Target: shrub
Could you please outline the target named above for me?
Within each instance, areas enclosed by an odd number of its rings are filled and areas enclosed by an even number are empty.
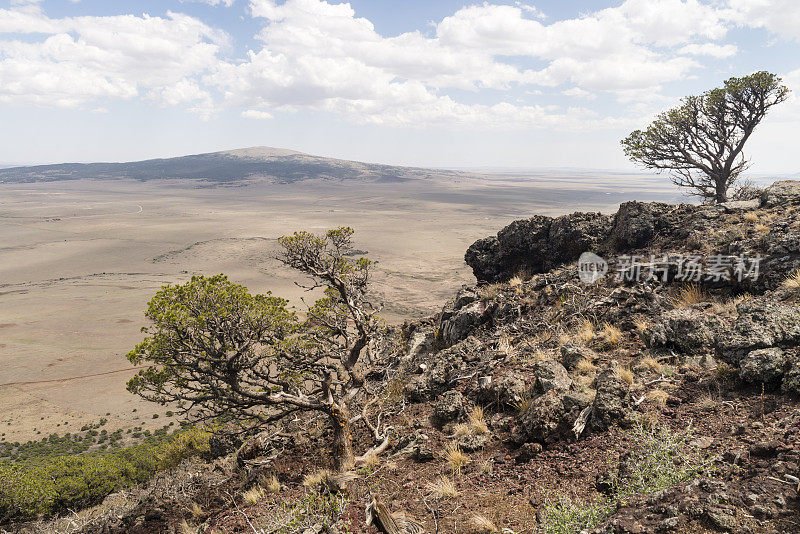
[[[185,458],[208,451],[208,439],[211,433],[198,429],[193,429],[176,436],[171,440],[157,445],[149,443],[111,451],[37,458],[18,462],[0,461],[0,480],[4,481],[3,490],[0,494],[0,524],[13,520],[33,519],[39,516],[47,517],[73,509],[79,509],[99,503],[108,495],[124,487],[145,482],[157,471],[172,467]]]
[[[582,531],[592,529],[601,523],[607,516],[611,509],[609,504],[603,501],[591,502],[587,503],[577,499],[573,499],[567,496],[560,496],[555,499],[548,497],[545,501],[543,512],[543,529],[546,534],[576,534]]]

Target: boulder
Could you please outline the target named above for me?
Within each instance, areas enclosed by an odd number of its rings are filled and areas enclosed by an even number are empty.
[[[521,417],[516,437],[519,442],[537,442],[549,445],[565,440],[574,440],[575,436],[572,430],[573,426],[581,411],[592,403],[588,395],[576,393],[567,393],[554,389],[552,389],[546,393],[535,398],[528,409]]]
[[[593,430],[602,431],[610,427],[612,423],[617,422],[625,424],[629,422],[634,404],[633,396],[628,385],[617,378],[613,370],[609,368],[601,372],[596,379],[596,392],[589,425]]]
[[[568,370],[573,370],[578,363],[583,359],[592,360],[592,356],[586,348],[568,343],[565,343],[560,346],[561,360],[562,365]]]
[[[618,251],[624,251],[644,247],[654,235],[655,229],[654,216],[650,204],[636,201],[622,203],[614,218],[613,225],[610,235],[610,240],[613,248]]]
[[[535,380],[535,387],[537,392],[544,393],[554,389],[567,391],[573,382],[564,366],[557,362],[552,360],[537,361],[533,367],[533,376]]]
[[[717,333],[722,327],[722,322],[716,315],[710,314],[700,308],[671,309],[662,314],[657,322],[650,328],[648,345],[652,347],[665,347],[674,349],[684,353],[692,354],[713,349]]]
[[[760,199],[753,199],[751,200],[738,200],[721,203],[717,205],[727,213],[734,213],[746,211],[751,211],[759,208],[761,203]]]
[[[767,384],[774,383],[782,377],[784,372],[785,358],[783,351],[778,348],[767,348],[765,349],[760,349],[749,352],[740,362],[739,375],[743,380],[753,383],[763,383]]]
[[[748,354],[754,350],[779,346],[792,346],[800,343],[800,307],[776,302],[754,300],[737,305],[737,316],[733,324],[717,332],[715,343],[718,358],[734,366],[738,366],[740,361]]]
[[[593,248],[605,238],[610,228],[610,217],[599,213],[584,213],[578,212],[554,218],[538,215],[528,219],[515,221],[499,231],[496,237],[485,238],[477,241],[470,246],[465,255],[465,261],[473,270],[475,276],[479,282],[497,282],[509,279],[522,270],[532,274],[542,272],[577,259],[581,254]]]
[[[766,208],[778,206],[787,206],[793,204],[800,204],[800,181],[792,180],[776,181],[764,190],[761,196],[761,206]]]
[[[464,417],[466,413],[466,400],[460,391],[450,390],[440,396],[435,405],[431,419],[434,426],[440,428],[450,422],[456,421]]]
[[[471,453],[483,449],[488,441],[488,435],[484,434],[469,434],[458,438],[457,443],[459,448],[465,452]]]
[[[521,373],[520,371],[512,370],[500,379],[497,383],[496,396],[502,406],[507,409],[510,408],[515,409],[520,406],[524,398],[529,397],[530,393],[532,380]]]
[[[459,309],[450,317],[443,322],[440,333],[441,339],[445,346],[450,346],[464,339],[470,335],[474,329],[488,321],[491,317],[491,311],[484,302],[479,301],[473,302]]]
[[[789,366],[783,377],[781,388],[784,393],[793,393],[800,396],[800,360],[794,360]]]
[[[500,246],[497,237],[492,236],[480,239],[473,243],[467,250],[464,257],[465,261],[472,269],[474,275],[479,283],[487,282],[492,283],[503,279],[505,275],[505,269],[500,260]]]

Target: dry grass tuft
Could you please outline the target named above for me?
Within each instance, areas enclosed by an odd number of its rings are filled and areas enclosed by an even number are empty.
[[[768,233],[771,229],[772,228],[768,225],[764,224],[757,224],[753,227],[755,231],[761,233]]]
[[[370,451],[364,455],[361,459],[363,467],[373,468],[379,465],[381,462],[380,456],[374,451]]]
[[[596,336],[595,328],[593,324],[588,320],[584,320],[578,328],[577,335],[576,334],[577,339],[584,343],[588,343],[592,341]]]
[[[533,399],[529,394],[525,394],[520,401],[513,403],[513,407],[516,409],[519,414],[524,414],[529,410],[532,405]]]
[[[257,504],[264,498],[265,494],[264,490],[259,486],[254,486],[246,491],[242,493],[242,500],[246,505],[253,506]]]
[[[198,529],[195,527],[189,524],[186,520],[182,520],[179,526],[178,530],[179,534],[197,534]]]
[[[592,374],[596,372],[597,368],[592,362],[584,358],[579,361],[575,366],[575,372],[580,375],[588,375]]]
[[[488,284],[480,287],[478,291],[480,299],[483,301],[491,301],[496,299],[500,292],[502,288],[502,284],[498,283]]]
[[[303,486],[311,488],[315,488],[320,487],[323,483],[332,473],[329,470],[323,469],[310,474],[305,475],[302,482]]]
[[[643,334],[647,332],[650,326],[649,321],[645,318],[641,317],[634,320],[634,325],[637,331],[641,334]]]
[[[782,283],[782,287],[789,290],[794,291],[800,290],[800,269],[796,269],[793,273],[786,277]]]
[[[599,332],[598,337],[602,344],[607,347],[616,347],[622,342],[622,333],[620,329],[609,323],[604,323],[602,328]]]
[[[652,357],[647,357],[643,358],[637,365],[637,368],[640,369],[650,371],[657,373],[661,373],[663,368],[662,364]]]
[[[625,383],[631,387],[634,383],[634,375],[632,371],[627,367],[617,366],[614,370],[614,374],[617,379]]]
[[[476,514],[471,517],[467,524],[466,534],[495,534],[500,533],[500,529],[490,520],[481,514]]]
[[[189,511],[195,520],[199,519],[205,516],[205,512],[200,505],[195,502],[192,502],[189,508]]]
[[[743,219],[747,222],[753,223],[757,223],[759,221],[759,217],[758,213],[754,212],[748,212],[744,214]]]
[[[522,285],[524,281],[519,275],[516,275],[509,280],[508,283],[513,289]]]
[[[279,493],[281,489],[281,485],[279,479],[273,474],[270,478],[262,482],[262,486],[271,493],[275,494]]]
[[[460,473],[462,469],[469,461],[469,456],[462,451],[457,443],[450,443],[445,450],[445,458],[449,467],[453,473]]]
[[[468,417],[468,425],[472,433],[478,435],[484,435],[489,433],[489,429],[486,422],[484,410],[482,407],[477,406],[472,409]]]
[[[703,291],[701,287],[695,284],[690,284],[682,287],[677,293],[673,299],[674,306],[678,308],[685,308],[695,304],[708,301],[708,295]]]
[[[667,392],[660,389],[654,389],[647,392],[646,396],[646,400],[650,403],[656,406],[661,407],[665,406],[670,395]]]
[[[697,407],[704,410],[715,410],[719,407],[719,402],[715,398],[708,394],[707,394],[700,397],[696,403]]]
[[[451,479],[441,476],[437,482],[426,484],[426,488],[433,496],[436,500],[447,499],[453,499],[459,496],[459,492],[454,482]]]

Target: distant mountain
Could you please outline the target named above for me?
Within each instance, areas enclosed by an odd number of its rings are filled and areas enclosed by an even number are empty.
[[[399,181],[428,178],[434,175],[451,174],[446,171],[366,163],[314,156],[291,150],[267,147],[252,147],[243,149],[171,158],[122,163],[75,163],[5,168],[0,168],[0,182],[11,183],[91,179],[129,179],[140,180],[189,179],[220,183],[227,183],[260,178],[286,183],[310,179],[381,181]]]

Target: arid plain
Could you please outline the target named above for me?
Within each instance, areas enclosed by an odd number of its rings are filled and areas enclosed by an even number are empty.
[[[488,177],[475,174],[383,183],[379,182],[308,180],[284,184],[266,180],[223,186],[191,181],[80,180],[32,183],[0,183],[0,433],[5,441],[24,441],[78,430],[83,425],[106,417],[108,429],[134,426],[155,429],[165,425],[165,409],[145,402],[125,391],[125,383],[134,371],[124,356],[142,337],[146,302],[161,285],[185,281],[190,275],[223,273],[255,292],[269,291],[289,299],[301,310],[304,291],[294,283],[304,280],[275,260],[277,237],[301,229],[319,231],[344,224],[356,228],[356,245],[378,263],[373,284],[390,323],[434,313],[459,285],[475,281],[462,259],[464,251],[475,239],[492,234],[512,220],[539,213],[553,216],[574,211],[612,211],[625,199],[680,201],[680,197],[664,178],[641,175],[562,171],[509,173]]]

